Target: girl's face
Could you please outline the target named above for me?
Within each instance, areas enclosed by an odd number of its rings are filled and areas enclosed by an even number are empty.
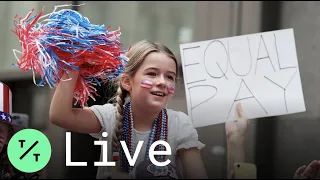
[[[9,125],[5,123],[2,123],[1,121],[0,126],[0,154],[2,151],[4,146],[7,144],[9,136]]]
[[[142,64],[139,68],[134,77],[130,79],[130,85],[127,86],[129,89],[131,100],[135,105],[143,106],[148,109],[158,110],[166,106],[168,101],[173,97],[175,87],[176,75],[176,64],[174,60],[163,53],[153,52],[147,56]]]

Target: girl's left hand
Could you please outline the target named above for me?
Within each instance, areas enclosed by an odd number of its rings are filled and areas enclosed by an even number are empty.
[[[232,142],[236,142],[240,140],[244,140],[247,133],[249,122],[249,120],[245,117],[244,112],[240,103],[236,106],[238,117],[238,119],[234,121],[227,121],[225,125],[227,140],[231,141]]]

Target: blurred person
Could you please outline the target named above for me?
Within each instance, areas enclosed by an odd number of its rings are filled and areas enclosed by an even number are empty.
[[[0,83],[0,92],[2,92],[0,95],[0,104],[1,102],[0,111],[0,179],[6,179],[31,178],[36,179],[40,176],[36,173],[25,173],[18,170],[13,166],[9,160],[7,152],[7,147],[10,140],[13,135],[22,129],[27,128],[28,124],[28,119],[22,118],[18,116],[13,116],[12,110],[11,98],[11,91],[9,87],[1,82]]]

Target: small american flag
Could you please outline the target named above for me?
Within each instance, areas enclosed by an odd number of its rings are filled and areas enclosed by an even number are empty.
[[[169,84],[169,93],[174,94],[175,90],[175,85],[173,84]]]
[[[11,123],[11,119],[10,115],[12,114],[12,93],[8,86],[0,82],[0,121],[5,121]]]
[[[143,79],[142,81],[141,79],[141,86],[147,88],[151,88],[153,86],[153,82],[152,81]]]

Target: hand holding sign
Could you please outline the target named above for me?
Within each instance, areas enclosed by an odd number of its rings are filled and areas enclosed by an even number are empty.
[[[241,102],[244,109],[246,109],[248,119],[263,117],[282,115],[306,111],[303,95],[297,56],[296,51],[293,29],[282,30],[227,38],[184,44],[180,45],[181,57],[184,80],[187,99],[188,113],[192,120],[195,127],[199,127],[217,124],[237,119],[235,108],[236,104]]]
[[[240,139],[244,139],[248,129],[249,120],[245,117],[245,114],[240,103],[238,104],[237,104],[236,108],[238,116],[238,119],[234,121],[227,121],[225,125],[226,133],[228,140],[233,141],[237,141]]]

